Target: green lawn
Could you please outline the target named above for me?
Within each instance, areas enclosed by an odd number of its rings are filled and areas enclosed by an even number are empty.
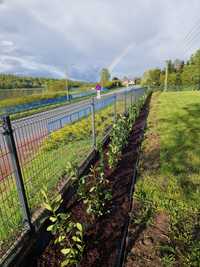
[[[158,110],[158,114],[159,124],[158,129],[160,134],[161,142],[161,152],[162,168],[162,172],[166,173],[168,172],[176,176],[185,177],[187,176],[188,179],[195,177],[200,174],[200,92],[185,92],[181,93],[164,93],[159,97],[160,104]]]
[[[200,263],[200,92],[195,91],[189,92],[178,92],[158,93],[154,94],[148,122],[148,127],[145,140],[143,146],[143,157],[140,172],[140,178],[137,183],[135,197],[139,199],[147,209],[155,209],[155,213],[164,212],[169,219],[169,232],[165,234],[168,235],[169,242],[157,248],[160,252],[161,261],[163,266],[189,266],[198,267]]]

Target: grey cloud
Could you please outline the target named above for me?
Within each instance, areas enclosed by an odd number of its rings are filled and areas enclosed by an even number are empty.
[[[94,80],[98,79],[99,71],[103,66],[107,67],[112,66],[112,74],[122,75],[126,74],[135,75],[141,75],[146,68],[157,66],[161,66],[166,58],[185,57],[182,47],[182,39],[193,25],[198,14],[200,4],[199,0],[176,0],[161,1],[157,0],[152,1],[146,0],[116,0],[87,0],[65,1],[59,0],[55,1],[51,0],[13,0],[5,2],[0,9],[0,42],[12,42],[13,46],[0,48],[0,60],[4,55],[10,56],[11,61],[8,60],[0,61],[0,71],[19,72],[33,74],[41,73],[49,75],[59,76],[67,70],[70,75],[79,79],[90,80]]]

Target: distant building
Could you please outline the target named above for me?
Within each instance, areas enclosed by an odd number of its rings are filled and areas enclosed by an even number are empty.
[[[127,86],[126,87],[135,85],[135,83],[136,85],[135,80],[129,79],[124,79],[122,82],[123,86]]]

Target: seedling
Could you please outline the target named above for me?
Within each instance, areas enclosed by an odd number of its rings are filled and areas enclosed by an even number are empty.
[[[87,177],[82,177],[80,180],[79,185],[78,194],[86,205],[87,209],[87,213],[92,215],[94,217],[98,217],[109,212],[110,211],[106,208],[106,204],[110,199],[111,201],[112,195],[111,190],[108,189],[108,180],[106,180],[103,173],[98,171],[100,171],[100,169],[91,168],[91,174]]]
[[[75,265],[77,265],[81,260],[84,248],[83,237],[83,229],[82,225],[78,222],[74,222],[72,218],[70,213],[62,213],[58,211],[63,200],[60,194],[52,200],[48,197],[46,188],[45,188],[41,191],[44,199],[44,203],[43,206],[52,214],[49,218],[51,224],[48,226],[47,231],[51,232],[55,238],[54,243],[58,245],[63,256],[63,259],[61,263],[61,267]]]

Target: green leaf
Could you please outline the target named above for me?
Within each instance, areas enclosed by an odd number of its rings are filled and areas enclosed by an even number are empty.
[[[68,260],[66,260],[61,263],[61,267],[69,266],[67,265],[71,262]]]
[[[44,191],[42,188],[41,192],[44,198],[47,199],[48,199],[45,189]]]
[[[77,243],[76,245],[78,249],[82,252],[84,247]]]
[[[76,242],[82,242],[79,237],[75,236],[73,236],[72,239]]]
[[[58,218],[52,216],[49,218],[51,222],[55,222],[57,219]]]
[[[65,236],[59,236],[58,238],[58,242],[62,242],[65,238]]]
[[[55,198],[55,202],[58,202],[56,203],[60,202],[59,203],[63,201],[60,200],[62,200],[62,196],[60,194]]]
[[[53,211],[55,212],[60,208],[60,204],[58,202],[57,205],[54,206]]]
[[[52,231],[54,227],[54,225],[50,225],[49,227],[48,225],[47,231]]]
[[[78,237],[74,236],[72,238],[73,241],[77,242],[77,238]]]
[[[83,233],[80,231],[76,231],[76,235],[78,235],[82,238],[83,237]]]
[[[66,255],[70,253],[71,253],[71,249],[69,248],[65,248],[67,249],[62,249],[61,252],[62,254]]]
[[[95,187],[92,187],[89,191],[89,192],[93,192],[95,189]]]
[[[47,203],[44,203],[43,205],[45,209],[50,210],[48,211],[53,211],[52,207]]]
[[[78,229],[81,233],[83,230],[83,228],[81,224],[80,223],[76,223],[77,230]]]

